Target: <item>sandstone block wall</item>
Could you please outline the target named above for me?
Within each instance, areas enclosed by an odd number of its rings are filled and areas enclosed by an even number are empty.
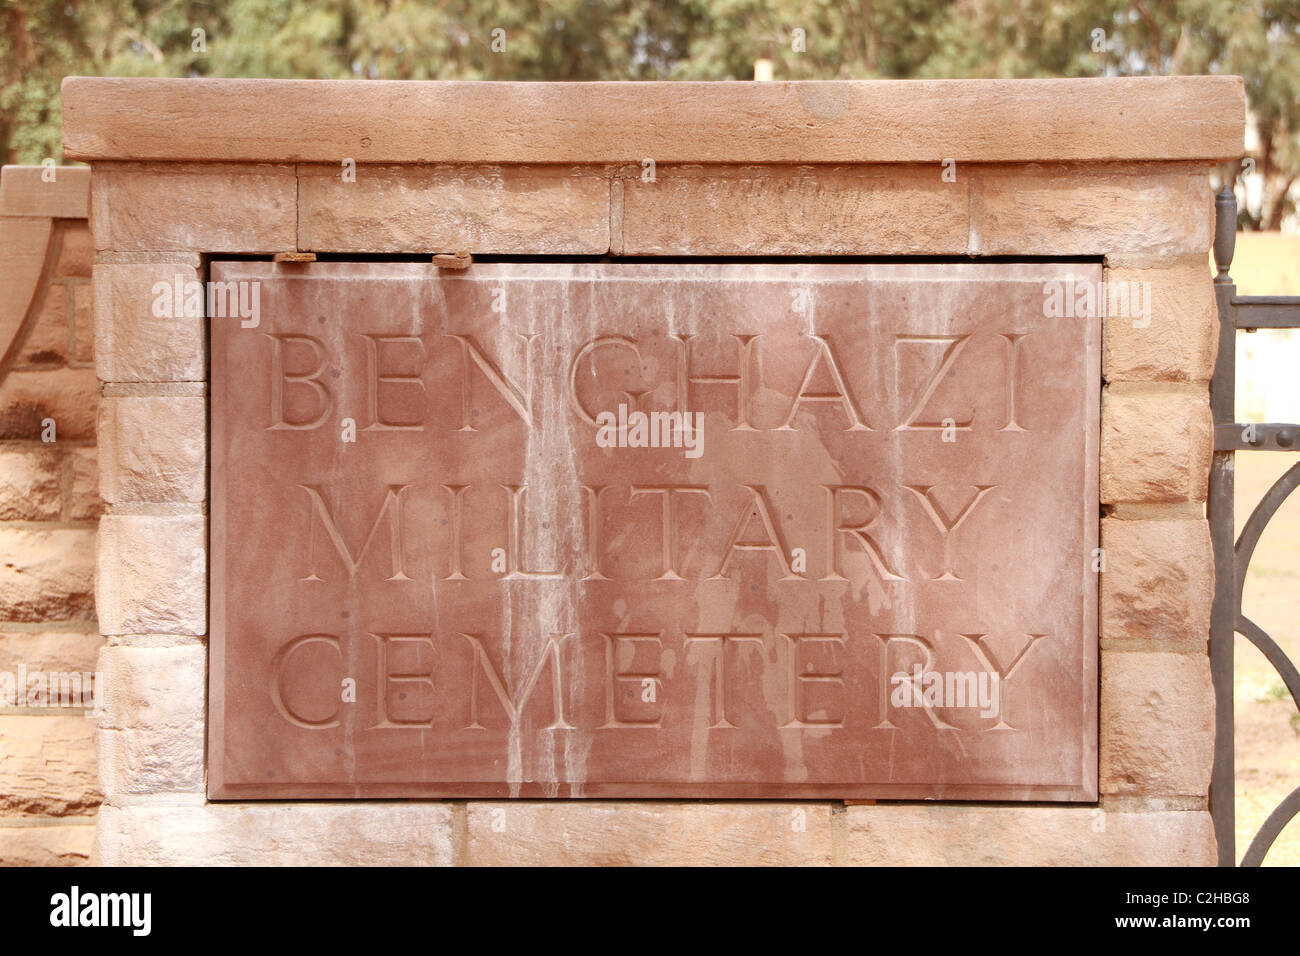
[[[87,220],[88,168],[54,169],[51,182],[39,167],[5,167],[0,177],[0,697],[0,865],[55,865],[87,862],[99,803],[94,721],[86,712],[80,683],[49,679],[51,674],[94,674],[101,639],[94,606],[96,529],[100,511],[96,453],[98,385],[94,369],[94,331],[91,279],[93,252]],[[36,682],[17,687],[22,675],[36,672]]]
[[[93,162],[94,338],[78,320],[92,245],[68,216],[5,215],[0,230],[5,247],[56,249],[14,327],[40,348],[9,347],[0,379],[2,476],[0,530],[32,569],[0,568],[0,620],[0,655],[12,646],[83,662],[99,643],[90,602],[95,418],[92,351],[102,385],[104,522],[96,560],[105,703],[98,745],[98,780],[106,795],[95,844],[100,863],[392,863],[1213,864],[1216,855],[1208,805],[1214,707],[1206,648],[1213,568],[1204,510],[1211,443],[1208,393],[1217,321],[1206,256],[1212,236],[1211,163],[1240,155],[1244,99],[1233,78],[1176,78],[1141,81],[1052,81],[1075,86],[881,84],[600,85],[547,92],[540,85],[368,84],[339,88],[290,82],[69,80],[63,93],[68,155]],[[1104,260],[1108,281],[1150,283],[1150,322],[1114,315],[1106,321],[1100,455],[1103,569],[1099,574],[1100,800],[1093,805],[496,801],[216,804],[204,798],[207,583],[205,576],[206,371],[202,320],[154,318],[146,293],[159,278],[204,277],[209,255],[285,252],[430,254],[460,250],[484,254],[1085,256]],[[7,855],[36,861],[84,857],[97,795],[89,774],[88,720],[0,713],[0,743],[23,736],[15,774],[0,763]],[[70,424],[54,447],[43,447],[30,429],[32,394]],[[355,184],[337,176],[344,158],[357,161]],[[956,158],[956,182],[941,179],[942,158]],[[1061,127],[1062,96],[1077,120]],[[81,826],[16,827],[73,820]],[[529,135],[501,138],[500,124]]]

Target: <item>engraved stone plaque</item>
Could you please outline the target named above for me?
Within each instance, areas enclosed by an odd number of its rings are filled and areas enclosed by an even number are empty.
[[[1096,798],[1098,445],[1100,319],[1057,307],[1103,277],[1099,263],[714,264],[498,263],[445,272],[426,264],[214,262],[211,271],[211,543],[210,794],[214,799],[483,796],[1087,800]]]

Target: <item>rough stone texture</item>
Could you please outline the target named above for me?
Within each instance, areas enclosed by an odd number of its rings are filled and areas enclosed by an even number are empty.
[[[1208,639],[1214,580],[1213,557],[1208,522],[1200,519],[1146,520],[1125,520],[1109,518],[1102,521],[1102,546],[1106,559],[1106,569],[1101,579],[1101,639],[1149,639],[1204,648]]]
[[[935,162],[947,155],[959,161],[1229,159],[1241,154],[1245,109],[1243,81],[1238,76],[784,82],[775,83],[633,82],[580,83],[359,81],[326,83],[296,80],[66,78],[63,83],[64,156],[79,160],[129,159],[339,163],[345,156],[373,162],[638,162],[645,156],[660,162]]]
[[[1208,657],[1202,654],[1103,651],[1101,691],[1100,788],[1105,794],[1178,795],[1204,795],[1208,793],[1214,742],[1214,701]]]
[[[106,805],[101,809],[93,861],[100,866],[260,865],[269,866],[321,866],[450,865],[453,853],[453,809],[446,804],[384,803],[301,803],[240,805],[211,804],[204,806]]]
[[[0,826],[0,866],[64,867],[86,865],[89,861],[95,834],[93,822],[75,825],[24,826]]]
[[[83,219],[63,223],[60,233],[60,246],[54,274],[56,278],[73,277],[88,279],[91,277],[94,257],[94,246],[88,223]],[[85,181],[88,195],[89,173],[86,169]]]
[[[1205,166],[1194,164],[1152,164],[1140,167],[1113,165],[1026,165],[981,168],[972,175],[970,254],[985,255],[1095,255],[1148,251],[1166,254],[1205,254],[1212,242],[1213,196]]]
[[[1106,270],[1106,284],[1132,290],[1135,282],[1150,313],[1144,314],[1115,315],[1106,317],[1104,375],[1108,381],[1167,381],[1208,382],[1212,376],[1217,349],[1218,319],[1211,274],[1204,254],[1169,258],[1156,267],[1127,267],[1120,256]]]
[[[1210,815],[1205,811],[1113,813],[1086,806],[1037,807],[881,804],[847,808],[837,831],[836,863],[864,866],[982,866],[1005,865],[1056,866],[1212,866],[1215,862],[1215,842]]]
[[[202,502],[206,494],[205,400],[199,397],[105,397],[102,403],[99,431],[100,489],[104,501],[111,503],[136,502]]]
[[[41,168],[5,167],[0,182],[0,352],[11,360],[0,378],[0,439],[0,491],[0,522],[24,522],[20,526],[0,524],[0,707],[6,708],[0,719],[0,864],[60,866],[87,863],[94,830],[92,817],[99,802],[93,720],[81,714],[92,712],[97,654],[102,642],[94,621],[93,584],[95,553],[93,522],[99,507],[93,477],[98,386],[92,367],[90,278],[93,250],[86,222],[90,169],[59,168],[54,183],[44,181]],[[54,442],[42,441],[46,417],[55,419]]]
[[[59,519],[62,508],[62,486],[60,478],[60,455],[53,445],[23,444],[0,445],[0,520],[50,521]]]
[[[339,164],[299,168],[299,248],[332,252],[416,253],[467,251],[480,254],[605,254],[610,248],[610,185],[601,167],[429,167],[357,166],[355,182],[343,182]]]
[[[93,814],[101,799],[94,769],[94,722],[82,716],[22,716],[0,715],[0,821],[12,814],[57,816]]]
[[[0,276],[4,277],[0,285],[0,354],[7,353],[22,325],[40,285],[53,230],[52,221],[48,219],[25,219],[0,216]]]
[[[98,745],[99,778],[106,795],[178,792],[199,792],[203,789],[206,650],[201,644],[164,647],[109,646],[102,649],[99,664],[105,687]]]
[[[179,262],[114,264],[97,263],[94,268],[95,352],[99,379],[106,382],[158,382],[203,381],[205,371],[203,319],[199,317],[160,317],[153,314],[155,282],[174,286],[178,276],[182,284],[199,279],[196,262]]]
[[[0,672],[17,675],[19,666],[24,664],[29,671],[93,674],[97,667],[98,653],[103,641],[99,633],[68,631],[27,632],[5,632],[0,624]],[[70,685],[60,684],[60,704],[81,703],[68,700],[73,695],[62,691]]]
[[[620,180],[622,192],[622,253],[629,255],[841,255],[965,254],[969,228],[969,173],[959,169],[956,182],[941,181],[942,167],[937,161],[927,166],[873,167],[745,167],[657,166],[654,183],[642,181],[638,171]]]
[[[831,862],[832,820],[829,804],[770,804],[561,802],[557,803],[472,802],[467,805],[468,823],[465,864],[490,866],[573,865],[579,866],[644,865],[750,866],[755,865],[827,865]]]
[[[20,354],[16,357],[18,366],[23,367],[64,364],[69,358],[71,332],[69,298],[69,288],[63,283],[51,283],[47,288],[34,325],[27,334]]]
[[[107,635],[146,633],[200,635],[206,632],[206,563],[204,549],[205,521],[201,515],[156,516],[136,515],[107,515],[101,519],[99,529],[99,575],[95,587],[101,632]]]
[[[85,219],[88,211],[88,197],[90,181],[90,169],[82,167],[57,167],[51,171],[43,166],[22,166],[8,165],[0,173],[0,215],[22,217]]]
[[[88,273],[86,281],[69,285],[73,295],[73,351],[71,364],[78,367],[94,367],[94,318],[92,284]]]
[[[935,164],[946,155],[958,159],[958,181],[973,213],[962,252],[1109,255],[1112,274],[1164,271],[1149,330],[1109,322],[1106,372],[1112,382],[1204,382],[1212,355],[1203,339],[1205,282],[1183,285],[1209,245],[1210,195],[1203,173],[1208,163],[1109,164],[1116,160],[1209,160],[1240,154],[1243,95],[1238,78],[1148,78],[1120,80],[894,84],[421,84],[69,79],[65,85],[69,155],[162,160],[174,165],[99,164],[95,176],[114,180],[98,193],[98,249],[113,235],[116,261],[178,248],[280,251],[293,248],[298,219],[283,198],[284,165],[242,196],[226,175],[199,184],[191,174],[225,167],[175,166],[176,159],[321,163],[334,172],[341,157],[355,156],[363,174],[377,162],[634,163],[651,156],[663,171],[681,163],[735,162]],[[108,807],[99,834],[100,862],[445,862],[498,852],[504,860],[563,857],[566,812],[589,812],[593,805],[474,804],[466,808],[405,804]],[[1214,838],[1203,811],[1102,812],[1098,807],[858,806],[830,819],[836,863],[1212,863]],[[1204,800],[1211,694],[1201,657],[1108,652],[1103,675],[1103,770],[1121,800]],[[1139,504],[1203,501],[1210,448],[1204,393],[1116,387],[1107,396],[1102,500]],[[1174,638],[1204,611],[1142,595],[1143,580],[1195,591],[1197,531],[1170,543],[1128,527],[1108,531],[1111,582],[1103,577],[1103,636],[1109,636],[1122,609],[1124,638]],[[170,529],[197,537],[189,519],[164,519],[142,536],[135,516],[118,516],[105,552],[111,617],[176,632],[170,584],[195,552]],[[104,307],[99,344],[115,346],[101,377],[122,382],[202,380],[201,324],[155,320],[143,312]],[[732,834],[724,818],[740,809],[759,817],[771,808],[744,804],[670,806],[693,819],[697,841],[636,821],[669,813],[662,804],[605,805],[643,855],[685,858],[763,853],[762,840]],[[657,210],[682,236],[643,215],[657,195],[635,175],[615,184],[611,212],[633,243],[609,236],[614,251],[628,251],[659,227],[665,252],[690,242],[726,247],[687,206]],[[875,222],[848,198],[827,188],[819,212],[849,247],[859,215],[861,236],[902,236],[885,210]],[[716,232],[749,230],[805,250],[817,227],[791,215],[782,239],[740,193],[720,206],[755,213],[753,223],[735,216]],[[395,223],[369,222],[384,242],[416,241],[425,225],[397,208]],[[72,351],[78,361],[90,361],[91,346],[74,289]],[[181,589],[182,617],[202,621],[203,599],[189,581]],[[620,856],[574,827],[565,838],[581,853]],[[1173,256],[1170,269],[1115,255],[1125,251]],[[936,206],[912,228],[952,227]],[[6,328],[10,290],[0,288],[0,340]],[[491,809],[505,809],[506,832],[492,832]],[[14,418],[7,394],[0,391],[0,425]],[[809,808],[807,838],[820,825],[822,806]],[[453,855],[452,819],[461,813],[457,853]],[[1139,577],[1127,580],[1115,568],[1116,556]],[[1046,164],[975,168],[978,162]],[[919,189],[912,204],[936,197]],[[809,851],[820,861],[820,836]]]
[[[1101,445],[1101,501],[1106,502],[1167,502],[1204,501],[1207,495],[1209,468],[1212,452],[1212,420],[1207,393],[1197,388],[1165,388],[1116,382],[1103,389]]]
[[[0,620],[30,622],[94,619],[95,533],[93,529],[69,528],[51,529],[0,527]]]
[[[297,182],[293,165],[265,164],[100,164],[93,166],[91,226],[96,249],[120,251],[273,252],[295,249],[296,234],[295,211]]]
[[[0,383],[0,439],[18,439],[41,440],[45,418],[54,419],[57,440],[79,440],[93,438],[98,401],[97,384],[92,370],[75,368],[54,368],[49,370],[13,369]]]
[[[70,479],[67,496],[67,517],[74,521],[98,519],[103,507],[99,492],[99,484],[97,460],[97,453],[94,447],[70,448],[65,455],[66,465],[70,472]]]

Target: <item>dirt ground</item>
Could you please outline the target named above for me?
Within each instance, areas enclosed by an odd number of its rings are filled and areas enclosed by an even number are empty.
[[[1241,858],[1254,835],[1274,807],[1300,783],[1300,715],[1277,672],[1246,638],[1237,636],[1235,658],[1237,859]],[[1249,567],[1243,599],[1243,613],[1266,631],[1296,663],[1300,663],[1300,490],[1292,494],[1266,528]],[[1299,454],[1275,452],[1240,452],[1236,455],[1235,524],[1238,532],[1272,482],[1300,460]],[[1300,866],[1300,818],[1296,818],[1284,829],[1264,862],[1269,866]]]

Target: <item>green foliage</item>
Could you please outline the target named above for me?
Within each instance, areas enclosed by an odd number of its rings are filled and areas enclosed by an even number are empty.
[[[60,154],[58,87],[64,75],[533,80],[750,79],[759,58],[772,61],[775,79],[1091,76],[1186,73],[1232,73],[1243,75],[1260,140],[1255,160],[1263,179],[1262,195],[1245,212],[1246,224],[1274,229],[1294,208],[1287,196],[1300,173],[1300,0],[690,0],[229,0],[0,0],[0,153],[10,162],[34,163]]]

